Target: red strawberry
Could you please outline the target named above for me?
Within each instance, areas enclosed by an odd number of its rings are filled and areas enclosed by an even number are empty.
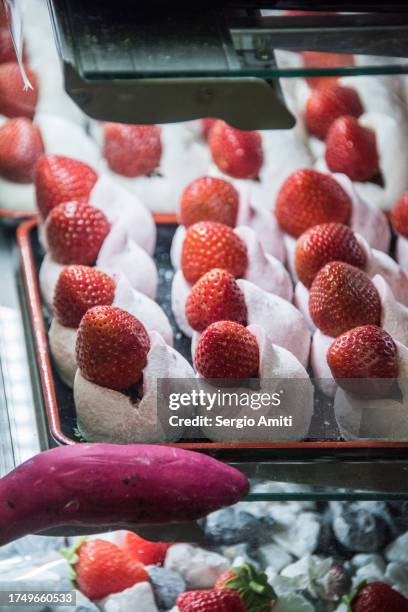
[[[73,200],[83,202],[87,202],[91,191],[95,184],[98,177],[95,171],[87,164],[81,161],[63,156],[51,155],[44,155],[37,164],[35,176],[35,181],[37,205],[44,220],[52,209],[59,204]]]
[[[363,112],[363,108],[358,93],[350,87],[344,87],[336,84],[330,86],[313,90],[306,103],[305,118],[306,125],[311,133],[321,139],[325,138],[330,127],[334,120],[342,116],[347,115],[358,118]]]
[[[9,117],[17,117],[22,116],[32,119],[34,115],[38,97],[38,83],[37,78],[34,72],[26,67],[26,73],[34,89],[24,90],[24,85],[19,66],[17,62],[8,62],[0,65],[0,113]]]
[[[395,343],[390,334],[381,328],[374,325],[365,325],[352,329],[337,337],[330,347],[327,354],[327,361],[334,377],[342,387],[351,392],[364,397],[380,397],[386,395],[399,372],[397,349]],[[377,381],[371,379],[382,379]]]
[[[197,370],[205,379],[245,379],[257,377],[259,366],[259,349],[256,337],[243,326],[235,322],[227,321],[219,321],[206,328],[199,341],[196,351],[194,361]]]
[[[325,265],[316,275],[311,286],[309,297],[309,308],[311,316],[316,326],[326,335],[335,337],[357,326],[370,324],[379,326],[381,314],[381,302],[377,290],[366,273],[344,262],[334,261]]]
[[[346,67],[354,65],[354,56],[347,54],[341,54],[322,52],[304,51],[306,52],[302,52],[304,66],[307,68],[315,68]],[[338,76],[328,77],[317,76],[315,77],[306,77],[306,80],[310,87],[315,88],[328,86],[326,85],[338,83]]]
[[[182,196],[180,207],[180,222],[187,227],[201,221],[215,221],[233,227],[237,224],[236,223],[239,205],[239,195],[236,189],[227,181],[217,178],[207,176],[195,180],[186,188]]]
[[[283,184],[277,196],[275,212],[278,222],[283,230],[292,236],[297,238],[308,229],[318,224],[332,222],[347,224],[351,213],[351,200],[341,186],[330,176],[311,169],[300,169],[290,175]]]
[[[186,303],[186,315],[189,325],[195,330],[200,332],[213,323],[222,320],[227,320],[234,321],[246,326],[247,314],[247,310],[244,296],[236,281],[234,276],[225,270],[221,269],[214,269],[207,273],[194,285]]]
[[[220,170],[226,174],[235,178],[249,179],[258,177],[261,168],[263,164],[263,159],[262,140],[260,134],[255,131],[240,131],[230,126],[224,121],[218,120],[212,128],[209,138],[209,144],[213,160]]]
[[[376,138],[375,133],[371,129],[361,126],[355,117],[347,116],[339,118],[333,122],[328,132],[326,140],[326,152],[325,156],[328,167],[331,171],[346,174],[351,180],[363,182],[369,180],[378,173],[379,167],[379,157],[376,142]]]
[[[145,540],[136,534],[131,532],[127,532],[124,540],[123,547],[124,551],[133,559],[145,565],[163,565],[168,550],[172,543],[154,542]]]
[[[295,254],[295,261],[296,271],[300,281],[307,287],[310,287],[316,274],[325,264],[335,260],[348,263],[356,267],[364,269],[366,262],[366,256],[364,252],[351,229],[345,225],[337,223],[327,223],[314,226],[302,234],[297,242]]]
[[[10,31],[8,27],[0,27],[0,64],[8,62],[16,62],[16,56]]]
[[[106,123],[104,137],[104,155],[111,170],[124,176],[131,177],[146,176],[152,173],[158,166],[160,162],[162,152],[161,137],[161,132],[159,127],[154,125],[132,125],[117,123]]]
[[[408,599],[389,585],[382,582],[377,581],[369,583],[365,582],[357,588],[355,593],[350,597],[343,600],[347,603],[351,612],[408,612]]]
[[[203,590],[189,591],[181,595],[177,599],[177,605],[179,612],[247,612],[247,611],[239,595],[236,591],[229,589],[212,589],[208,590]]]
[[[8,120],[0,129],[0,175],[8,180],[20,183],[29,183],[33,181],[35,166],[38,160],[44,152],[43,142],[39,128],[26,118],[22,117]]]
[[[222,268],[237,277],[244,276],[248,263],[246,245],[238,235],[228,226],[218,223],[207,221],[203,221],[190,226],[187,231],[182,250],[181,265],[184,276],[188,282],[194,283],[206,273],[214,268]]]
[[[57,319],[61,325],[68,327],[77,328],[84,314],[91,308],[98,305],[111,305],[114,299],[115,293],[115,282],[109,275],[95,268],[79,265],[72,265],[63,269],[58,279],[55,289],[53,303],[54,312]]]
[[[63,264],[73,264],[94,265],[102,245],[110,230],[110,225],[104,214],[99,210],[85,203],[74,201],[61,204],[52,209],[48,217],[46,225],[46,234],[49,251],[56,262]]]
[[[75,581],[78,588],[85,596],[92,600],[99,600],[111,594],[120,592],[138,583],[149,581],[149,576],[142,564],[129,557],[121,548],[111,542],[95,539],[81,544],[78,549],[71,554],[69,559],[73,565],[75,573]]]
[[[247,563],[239,567],[235,567],[221,575],[215,584],[215,589],[231,589],[238,592],[245,606],[246,612],[270,612],[277,600],[277,596],[273,589],[269,584],[265,573],[257,570],[250,564]]]
[[[217,120],[216,118],[205,118],[201,120],[201,121],[203,133],[205,140],[208,140],[210,134]]]
[[[391,222],[395,230],[399,233],[406,238],[408,238],[408,190],[400,197],[391,213]]]
[[[96,306],[86,312],[81,321],[78,331],[76,347],[76,356],[78,365],[84,377],[101,386],[116,390],[126,389],[139,382],[147,362],[147,355],[150,348],[150,340],[147,332],[139,320],[129,313],[119,308],[111,306]]]

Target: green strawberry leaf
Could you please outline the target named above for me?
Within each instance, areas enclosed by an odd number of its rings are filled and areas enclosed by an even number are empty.
[[[274,590],[269,584],[265,573],[255,569],[251,564],[247,563],[240,567],[234,567],[230,570],[234,575],[224,583],[224,587],[235,590],[238,592],[248,612],[269,612],[271,608],[271,602],[277,602],[277,596]]]
[[[59,551],[62,556],[68,563],[70,567],[69,570],[69,578],[75,586],[76,575],[75,566],[79,560],[78,551],[81,545],[85,542],[86,538],[82,537],[76,541],[75,545],[71,548],[64,547]]]
[[[349,595],[344,595],[340,601],[346,605],[347,605],[348,611],[352,612],[352,605],[354,600],[361,591],[361,590],[367,586],[368,582],[364,580],[355,587],[352,590]]]

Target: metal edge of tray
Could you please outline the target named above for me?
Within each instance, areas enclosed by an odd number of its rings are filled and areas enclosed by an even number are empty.
[[[64,434],[62,430],[55,390],[52,368],[42,310],[40,294],[33,252],[31,247],[30,234],[38,226],[38,219],[34,218],[21,224],[17,230],[17,241],[21,259],[23,283],[26,295],[27,307],[31,324],[31,328],[44,405],[51,435],[58,444],[74,444],[79,442]],[[306,442],[302,442],[238,443],[221,443],[207,442],[175,443],[174,445],[181,448],[219,454],[221,458],[239,463],[241,460],[233,451],[242,450],[265,451],[266,455],[259,455],[256,459],[261,461],[266,458],[301,460],[306,461],[316,459],[336,460],[340,455],[330,456],[329,451],[345,451],[345,458],[371,459],[375,458],[375,451],[402,451],[408,448],[408,441],[366,441]],[[175,215],[163,214],[154,215],[155,223],[174,223],[176,219]],[[285,451],[294,451],[295,453],[287,457],[284,456]],[[277,453],[275,457],[268,454],[273,451]],[[393,459],[393,455],[387,454],[387,459]],[[347,451],[354,451],[354,456],[350,455]],[[399,458],[405,458],[400,453]],[[241,461],[248,461],[247,457]],[[381,459],[385,458],[382,453]]]

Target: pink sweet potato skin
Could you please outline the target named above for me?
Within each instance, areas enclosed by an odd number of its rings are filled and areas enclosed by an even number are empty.
[[[71,446],[59,447],[39,454],[15,469],[0,480],[0,546],[28,534],[59,526],[108,527],[125,528],[130,525],[147,525],[196,520],[215,510],[235,503],[248,493],[248,482],[245,476],[235,469],[205,455],[172,447],[145,445],[78,444]]]

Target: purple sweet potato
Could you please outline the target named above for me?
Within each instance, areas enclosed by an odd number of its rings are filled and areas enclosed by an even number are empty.
[[[203,454],[165,446],[145,445],[78,444],[53,449],[39,454],[15,469],[0,480],[0,546],[28,534],[40,532],[60,526],[114,528],[193,521],[217,509],[235,503],[247,494],[248,482],[245,476],[235,469]]]

